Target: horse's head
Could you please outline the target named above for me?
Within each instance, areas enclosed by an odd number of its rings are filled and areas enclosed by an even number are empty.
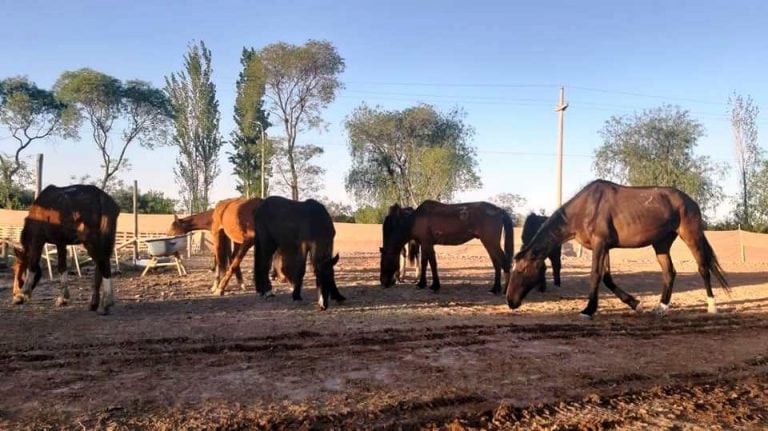
[[[320,262],[316,269],[316,274],[318,285],[322,292],[334,292],[338,291],[335,280],[335,271],[334,266],[338,263],[339,257],[338,252],[336,255]],[[325,310],[329,304],[326,304],[322,294],[320,295],[319,304],[321,309]]]
[[[402,208],[397,204],[390,207],[388,215],[385,218],[383,224],[383,245],[380,249],[381,258],[380,267],[380,280],[383,287],[389,287],[395,284],[395,276],[400,268],[400,255],[402,248],[407,243],[410,228],[408,221],[409,214],[412,214],[412,210],[408,208]]]
[[[13,271],[13,293],[23,291],[28,294],[36,285],[40,279],[42,274],[38,264],[35,271],[30,271],[30,260],[25,248],[18,246],[14,246],[14,251],[15,259],[12,267]]]
[[[167,233],[170,236],[174,236],[181,235],[186,233],[182,219],[179,219],[174,213],[174,219]]]
[[[511,309],[517,309],[521,304],[524,297],[534,288],[541,285],[544,281],[546,267],[544,261],[545,257],[539,257],[535,256],[527,250],[522,250],[514,257],[514,267],[510,276],[506,290],[507,301],[508,305]]]

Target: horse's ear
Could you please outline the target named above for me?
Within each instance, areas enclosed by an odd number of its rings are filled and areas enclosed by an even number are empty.
[[[331,265],[334,266],[338,263],[339,259],[339,254],[337,253],[330,261]]]

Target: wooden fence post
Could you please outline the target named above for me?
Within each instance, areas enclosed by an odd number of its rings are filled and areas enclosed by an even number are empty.
[[[742,231],[740,223],[738,226],[739,236],[740,252],[741,258],[741,262],[744,263],[746,262],[746,257],[745,248],[743,240],[743,236]]]

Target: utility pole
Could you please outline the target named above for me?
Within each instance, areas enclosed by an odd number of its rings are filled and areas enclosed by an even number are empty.
[[[35,182],[35,192],[34,197],[35,199],[40,195],[42,187],[43,163],[43,154],[38,154],[36,159]]]
[[[563,139],[564,117],[564,111],[567,109],[568,105],[565,101],[564,91],[564,87],[560,87],[559,103],[554,112],[558,112],[558,134],[556,152],[556,202],[558,209],[562,204],[562,180],[563,158]]]

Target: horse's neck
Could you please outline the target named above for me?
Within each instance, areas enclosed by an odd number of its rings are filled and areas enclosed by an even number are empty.
[[[541,257],[548,256],[555,249],[572,236],[570,230],[567,217],[565,212],[562,208],[553,213],[541,227],[532,241],[531,246],[531,250],[534,255]]]
[[[188,232],[196,230],[210,230],[212,223],[212,218],[208,216],[203,217],[194,217],[189,220],[185,225],[185,230]]]

